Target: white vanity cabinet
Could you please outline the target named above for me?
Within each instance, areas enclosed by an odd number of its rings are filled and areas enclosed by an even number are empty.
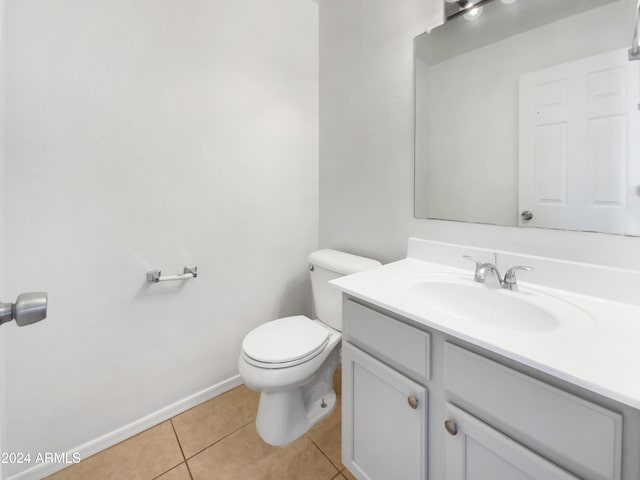
[[[549,376],[435,330],[429,329],[394,314],[389,314],[345,295],[343,309],[343,463],[360,480],[531,480],[640,480],[640,412],[634,409]]]
[[[448,401],[472,410],[476,415],[506,434],[552,461],[564,465],[583,478],[609,480],[619,480],[621,476],[622,415],[592,402],[547,384],[499,363],[455,345],[447,341],[443,348],[443,385]],[[572,477],[553,476],[549,473],[541,476],[531,463],[530,478],[541,480]],[[464,417],[464,423],[471,425],[473,419]],[[477,425],[472,431],[478,432],[483,430]],[[536,464],[543,464],[541,456]],[[447,438],[447,449],[451,444]]]
[[[579,480],[577,476],[572,475],[514,441],[491,427],[451,404],[447,403],[446,407],[447,417],[447,428],[452,431],[446,438],[446,480]]]
[[[426,388],[412,381],[350,344],[343,344],[343,381],[349,388],[343,391],[343,413],[351,420],[343,424],[343,464],[360,479],[367,480],[400,478],[404,480],[418,480],[426,477],[426,432],[428,401]]]
[[[359,480],[401,479],[406,480],[421,480],[427,477],[427,449],[428,395],[424,382],[429,370],[429,349],[430,335],[371,310],[354,303],[344,303],[347,314],[351,321],[344,333],[352,341],[343,343],[342,352],[343,404],[342,441],[343,449],[342,462]],[[399,344],[405,347],[400,349],[393,347]],[[421,384],[409,377],[422,380]]]

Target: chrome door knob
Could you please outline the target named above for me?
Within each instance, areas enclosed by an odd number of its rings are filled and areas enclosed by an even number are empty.
[[[0,324],[8,322],[15,319],[18,326],[26,326],[40,321],[46,318],[47,313],[48,297],[46,292],[30,292],[19,295],[15,303],[0,303]]]
[[[14,317],[18,326],[26,326],[40,321],[46,318],[47,313],[48,297],[47,292],[27,292],[19,295],[14,305]]]
[[[523,221],[528,221],[532,220],[534,215],[533,214],[531,211],[523,211],[520,216]]]

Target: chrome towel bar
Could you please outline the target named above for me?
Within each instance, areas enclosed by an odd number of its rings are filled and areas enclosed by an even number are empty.
[[[191,265],[189,266],[185,266],[182,274],[170,275],[162,276],[161,272],[162,271],[158,269],[146,272],[146,281],[150,283],[157,283],[167,281],[187,280],[188,279],[195,278],[198,276],[197,267],[196,265]]]

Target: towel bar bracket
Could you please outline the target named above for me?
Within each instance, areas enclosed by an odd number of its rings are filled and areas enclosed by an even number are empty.
[[[193,278],[197,278],[198,274],[198,269],[196,265],[189,265],[185,266],[182,274],[170,275],[163,276],[160,269],[151,270],[146,273],[146,282],[151,283],[157,283],[167,281],[172,281],[185,280]]]

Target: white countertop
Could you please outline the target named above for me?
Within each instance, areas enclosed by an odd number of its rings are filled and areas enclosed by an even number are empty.
[[[519,281],[523,291],[529,289],[563,299],[589,314],[588,321],[547,331],[525,331],[461,319],[431,308],[424,300],[407,292],[407,281],[420,275],[447,273],[473,277],[473,266],[465,270],[413,258],[403,260],[334,280],[332,284],[348,294],[426,326],[501,355],[538,370],[640,410],[640,306],[541,286]]]

